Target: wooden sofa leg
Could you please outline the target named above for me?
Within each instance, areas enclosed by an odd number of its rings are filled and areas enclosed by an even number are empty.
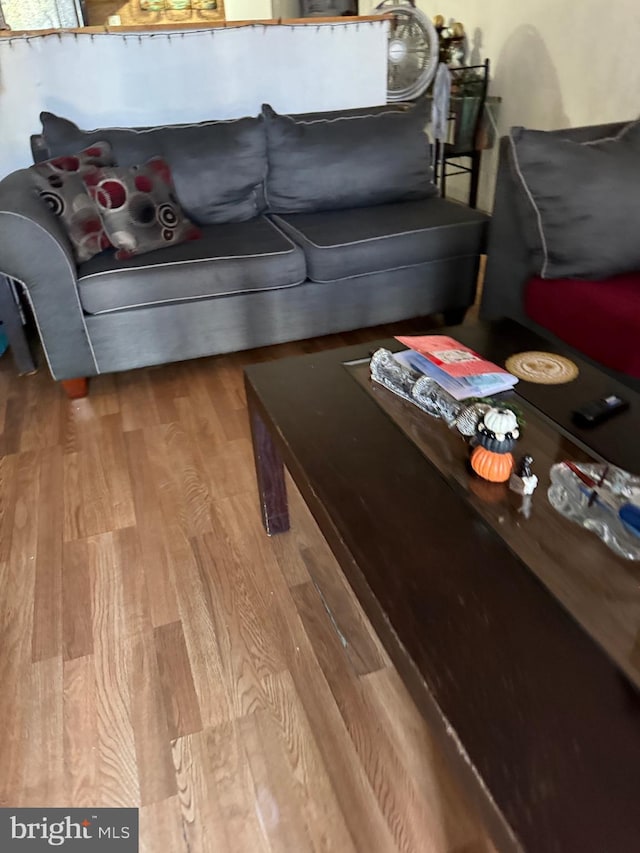
[[[85,397],[88,395],[88,379],[83,377],[82,378],[78,378],[61,381],[61,384],[66,394],[69,399],[77,399]]]

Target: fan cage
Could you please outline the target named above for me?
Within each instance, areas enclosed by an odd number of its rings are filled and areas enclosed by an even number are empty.
[[[378,13],[392,16],[389,23],[388,50],[387,96],[388,102],[395,102],[416,99],[425,92],[435,75],[438,63],[439,43],[437,32],[426,14],[409,3],[402,5],[387,5],[386,0],[375,9]]]

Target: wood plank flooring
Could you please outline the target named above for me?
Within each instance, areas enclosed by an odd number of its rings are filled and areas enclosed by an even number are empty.
[[[373,330],[93,379],[88,399],[68,402],[44,368],[33,376],[16,377],[9,354],[0,359],[0,801],[1,806],[140,806],[141,850],[150,853],[303,853],[307,851],[435,853],[481,853],[493,850],[476,815],[462,797],[429,730],[410,699],[293,485],[289,483],[292,531],[270,540],[261,528],[242,380],[243,364],[389,335],[407,326]]]

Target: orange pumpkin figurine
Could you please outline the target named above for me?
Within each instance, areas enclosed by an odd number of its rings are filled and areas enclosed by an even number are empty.
[[[512,453],[498,453],[488,450],[481,446],[477,446],[472,453],[470,463],[472,468],[477,475],[488,481],[496,483],[501,483],[508,480],[513,469],[514,463],[514,459]]]

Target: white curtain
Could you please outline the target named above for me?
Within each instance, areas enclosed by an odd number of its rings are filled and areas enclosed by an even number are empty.
[[[10,171],[30,164],[29,135],[40,130],[39,114],[42,109],[61,115],[85,128],[191,122],[259,114],[262,103],[269,103],[277,112],[304,112],[374,105],[386,102],[386,70],[387,22],[382,20],[369,23],[342,23],[331,25],[253,26],[192,31],[137,34],[65,34],[0,40],[0,177]]]

